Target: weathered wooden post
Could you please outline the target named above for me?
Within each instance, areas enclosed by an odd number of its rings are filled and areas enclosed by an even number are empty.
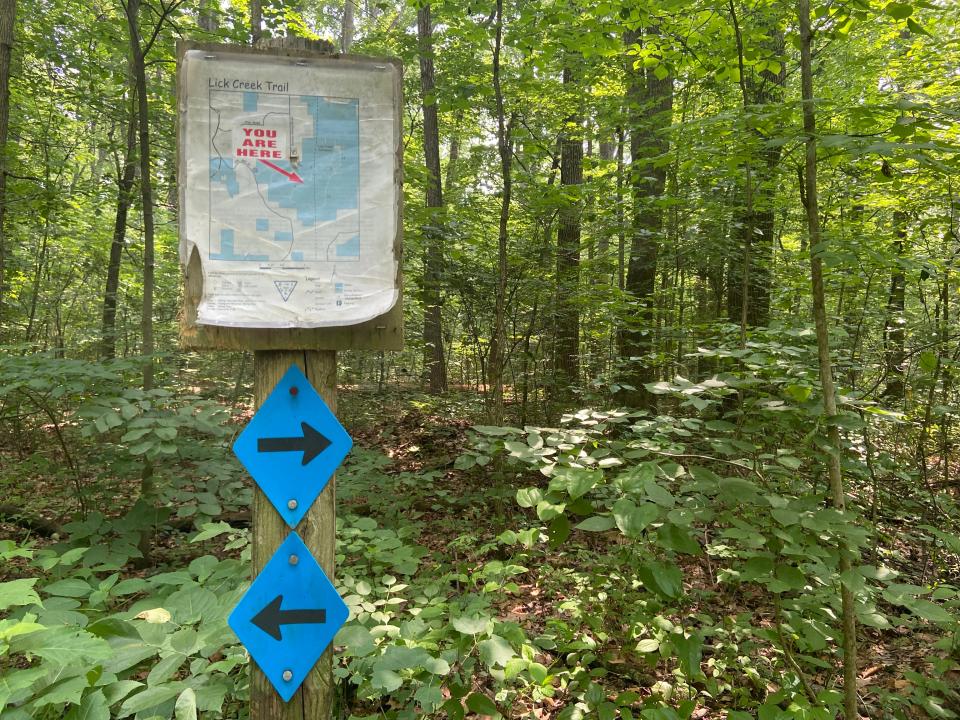
[[[180,342],[187,349],[253,351],[255,404],[258,410],[291,367],[296,366],[335,413],[337,383],[337,349],[394,350],[402,349],[401,256],[402,224],[401,68],[397,60],[333,55],[301,40],[283,40],[268,48],[190,43],[178,43],[180,248],[185,280]],[[329,647],[286,703],[279,693],[290,674],[269,678],[252,662],[250,717],[254,720],[325,720],[330,717],[333,697],[332,653]],[[293,529],[330,579],[334,577],[335,541],[335,490],[332,478]],[[292,527],[258,486],[254,491],[252,565],[255,578],[290,537]],[[282,639],[296,635],[299,625],[283,625]]]

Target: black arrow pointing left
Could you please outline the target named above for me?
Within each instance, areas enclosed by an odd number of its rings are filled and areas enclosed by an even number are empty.
[[[258,452],[290,452],[303,451],[301,464],[305,466],[331,445],[331,441],[321,433],[305,422],[300,422],[303,434],[299,437],[258,438],[257,443]]]
[[[302,624],[321,624],[326,622],[326,609],[307,609],[281,610],[283,595],[279,595],[252,618],[252,623],[278,641],[282,640],[281,625]]]

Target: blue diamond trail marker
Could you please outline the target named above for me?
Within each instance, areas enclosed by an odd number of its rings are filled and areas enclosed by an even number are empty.
[[[233,448],[235,454],[279,513],[291,528],[295,528],[319,495],[352,446],[351,438],[298,367],[290,367],[235,442]]]
[[[283,700],[287,703],[302,683],[348,617],[349,611],[339,594],[297,533],[291,532],[268,562],[229,617],[228,623]]]

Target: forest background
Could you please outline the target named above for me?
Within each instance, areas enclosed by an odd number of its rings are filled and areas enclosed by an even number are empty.
[[[960,14],[953,0],[710,1],[442,0],[436,2],[281,0],[0,0],[0,529],[0,718],[246,718],[249,659],[224,622],[249,580],[249,480],[229,453],[230,441],[249,414],[252,355],[178,350],[181,274],[177,256],[175,44],[178,39],[245,44],[286,35],[328,41],[331,51],[396,56],[404,65],[404,306],[406,347],[401,353],[340,352],[341,417],[358,445],[338,479],[338,585],[352,613],[336,641],[337,717],[730,718],[951,718],[960,715],[960,547],[956,445],[960,337],[957,313]]]

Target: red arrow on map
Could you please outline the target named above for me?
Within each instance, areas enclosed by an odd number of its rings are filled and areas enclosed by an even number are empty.
[[[295,172],[285,170],[270,161],[261,158],[259,161],[270,168],[280,173],[286,177],[291,181],[297,183],[303,183],[303,179]]]

